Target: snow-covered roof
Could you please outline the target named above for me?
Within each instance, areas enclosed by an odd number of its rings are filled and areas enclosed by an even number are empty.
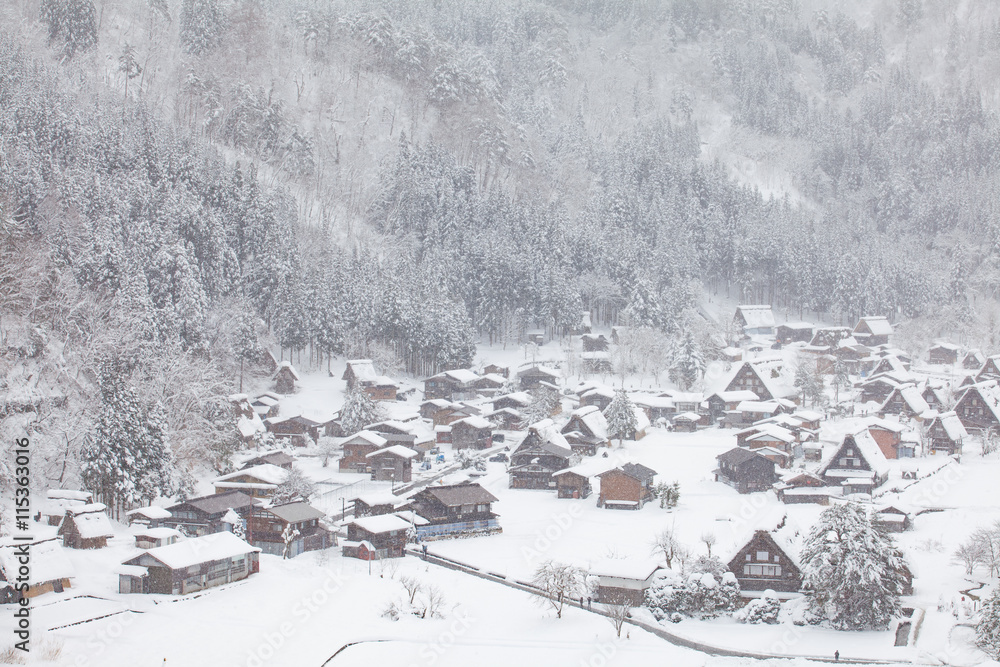
[[[322,511],[305,502],[300,501],[296,501],[266,508],[268,512],[289,523],[296,523],[309,520],[325,518],[326,514]]]
[[[673,398],[665,396],[656,396],[648,394],[637,394],[629,396],[634,404],[642,407],[668,409],[674,407],[675,403]]]
[[[781,442],[790,443],[795,442],[795,436],[790,432],[780,427],[775,427],[771,429],[763,430],[747,439],[748,442],[753,441],[777,440]]]
[[[279,366],[276,370],[272,377],[273,379],[283,372],[281,371],[287,370],[292,376],[296,381],[300,380],[298,373],[292,365],[291,361],[286,360],[281,362]]]
[[[453,370],[445,371],[434,376],[434,378],[442,378],[446,377],[463,385],[473,383],[479,379],[479,375],[469,369],[455,369]]]
[[[540,364],[533,363],[517,372],[517,376],[520,377],[527,374],[543,374],[555,378],[561,377],[561,373],[558,369]]]
[[[231,558],[237,556],[260,551],[235,535],[227,531],[220,532],[176,542],[172,544],[154,548],[125,562],[126,565],[138,565],[136,561],[143,560],[147,557],[154,559],[171,569],[176,570],[204,563]]]
[[[601,577],[608,577],[641,581],[646,581],[658,570],[662,567],[656,560],[640,558],[621,558],[619,559],[605,559],[594,561],[589,568],[590,575]]]
[[[74,524],[81,538],[86,539],[93,539],[103,537],[112,537],[114,533],[110,520],[104,511],[105,505],[97,503],[81,507],[67,508],[67,514],[73,517]]]
[[[862,324],[866,325],[871,334],[876,336],[891,335],[893,331],[892,327],[885,316],[870,316],[861,318],[855,329],[856,333]]]
[[[636,418],[636,431],[644,431],[649,427],[651,423],[644,410],[637,406],[633,406],[633,410]]]
[[[387,443],[387,439],[380,434],[369,430],[362,430],[344,441],[343,445],[353,444],[357,444],[358,441],[381,448]]]
[[[778,410],[780,404],[775,401],[742,401],[737,405],[736,410],[742,412],[766,413],[771,414]]]
[[[167,539],[171,537],[183,537],[182,533],[176,529],[164,526],[154,528],[145,528],[135,532],[134,535],[137,537],[148,537],[154,539]]]
[[[140,516],[152,520],[158,520],[172,517],[171,512],[165,508],[157,506],[149,506],[147,507],[142,507],[131,510],[126,513],[127,517]]]
[[[241,414],[237,421],[237,427],[242,437],[249,438],[258,433],[264,433],[266,428],[258,413],[254,411],[251,418]]]
[[[770,305],[739,305],[736,311],[741,314],[747,328],[773,328],[775,324],[774,316]]]
[[[256,479],[265,484],[277,485],[284,483],[290,474],[288,470],[272,464],[263,464],[254,466],[218,477],[214,482],[227,482],[241,476],[247,476]]]
[[[461,423],[465,424],[475,429],[483,429],[492,428],[492,424],[488,420],[481,416],[477,415],[474,415],[458,420],[452,423],[453,428],[457,425]]]
[[[356,380],[362,383],[369,382],[375,382],[379,377],[374,367],[373,361],[369,359],[359,359],[355,360],[350,360],[346,362],[345,375],[348,368],[351,371]]]
[[[750,390],[733,390],[731,391],[719,391],[712,395],[716,396],[726,403],[749,401],[755,401],[759,400],[759,396],[754,392]]]
[[[907,428],[897,422],[875,417],[871,417],[866,420],[870,429],[873,427],[897,433],[902,433]]]
[[[934,345],[929,349],[941,349],[956,352],[961,349],[958,345],[946,342],[939,341],[934,343]]]
[[[46,494],[48,499],[70,500],[85,503],[92,503],[92,494],[87,491],[63,489],[49,489]]]
[[[795,411],[792,416],[795,417],[800,418],[805,421],[818,421],[823,419],[824,415],[820,412],[802,409]]]
[[[420,455],[415,450],[399,445],[393,445],[388,447],[366,454],[366,458],[371,458],[388,454],[396,456],[405,459],[410,459]]]
[[[32,586],[48,582],[75,577],[75,570],[64,549],[58,540],[51,539],[30,543],[30,567],[28,583]],[[2,546],[0,550],[0,567],[8,581],[14,580],[17,576],[20,564],[16,546]]]
[[[410,523],[394,514],[385,514],[355,519],[352,523],[370,533],[377,534],[393,531],[402,530],[404,531],[410,528]]]
[[[674,421],[686,421],[695,422],[699,421],[702,417],[698,413],[692,412],[684,412],[674,416]]]
[[[897,387],[892,394],[891,393],[881,407],[884,409],[897,393],[915,414],[921,414],[929,410],[929,406],[918,388],[915,385],[910,384]]]
[[[570,422],[574,418],[578,419],[584,423],[590,431],[593,436],[600,439],[607,439],[608,431],[608,426],[606,418],[597,406],[592,405],[580,408],[572,412]]]
[[[528,430],[537,434],[541,441],[546,444],[555,446],[559,454],[571,455],[571,449],[563,434],[558,429],[552,419],[548,418],[530,425]]]
[[[958,415],[953,411],[938,415],[941,424],[949,438],[955,441],[963,440],[969,436]]]

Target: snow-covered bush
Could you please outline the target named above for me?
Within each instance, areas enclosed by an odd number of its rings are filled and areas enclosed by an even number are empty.
[[[718,578],[707,572],[694,572],[685,577],[670,573],[656,580],[647,591],[644,603],[657,620],[672,619],[674,614],[702,618],[711,618],[737,609],[740,597],[739,583],[731,572],[726,572]]]
[[[761,598],[752,600],[744,607],[733,614],[733,618],[739,622],[750,624],[774,624],[778,623],[778,616],[781,609],[781,604],[772,590],[766,590]]]
[[[985,601],[981,611],[981,616],[976,628],[976,644],[994,660],[1000,660],[1000,587],[998,587],[990,598]]]

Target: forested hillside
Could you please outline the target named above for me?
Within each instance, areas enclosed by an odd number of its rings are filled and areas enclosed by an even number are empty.
[[[1000,81],[1000,8],[955,0],[884,0],[845,8],[837,2],[708,0],[535,0],[403,2],[396,0],[12,0],[0,8],[0,215],[3,226],[0,326],[7,431],[29,422],[47,456],[44,477],[65,482],[88,460],[88,438],[123,400],[166,424],[144,440],[159,452],[169,442],[174,461],[157,480],[100,479],[127,499],[184,488],[186,472],[203,464],[225,470],[230,451],[225,396],[235,390],[239,366],[272,340],[306,366],[340,354],[374,355],[418,375],[472,363],[477,340],[514,342],[531,326],[566,331],[589,309],[600,322],[649,326],[674,339],[706,326],[695,309],[707,293],[723,292],[741,301],[771,303],[789,315],[836,322],[862,314],[887,314],[918,340],[946,333],[993,350],[1000,283],[1000,124],[995,113]]]

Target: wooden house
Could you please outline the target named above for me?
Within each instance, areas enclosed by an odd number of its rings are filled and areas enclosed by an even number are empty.
[[[134,509],[127,512],[126,515],[130,525],[139,525],[150,528],[154,528],[159,527],[162,521],[171,517],[170,511],[165,508],[157,506],[149,506]]]
[[[517,410],[509,408],[500,408],[489,413],[484,417],[493,424],[500,430],[516,430],[524,420],[524,416]]]
[[[735,411],[740,403],[746,401],[757,401],[761,398],[751,390],[737,390],[735,391],[721,391],[711,394],[707,399],[709,415],[711,420],[716,421],[722,419],[728,411]]]
[[[526,332],[526,338],[528,343],[540,346],[544,344],[545,340],[545,329],[531,329]]]
[[[274,391],[280,394],[290,394],[295,392],[295,383],[301,379],[290,361],[282,361],[272,377],[274,384]]]
[[[420,541],[493,534],[503,532],[497,521],[497,515],[492,512],[492,503],[497,502],[497,498],[476,483],[464,483],[442,486],[431,485],[421,490],[413,496],[407,508],[427,521],[426,525],[416,525],[417,535]]]
[[[251,401],[251,406],[262,420],[271,417],[276,417],[279,412],[280,396],[273,392],[266,392]]]
[[[921,395],[925,401],[932,410],[942,411],[946,411],[946,407],[950,401],[948,389],[945,387],[937,387],[927,384],[922,391]]]
[[[928,363],[942,365],[952,365],[958,363],[959,346],[953,344],[942,342],[936,342],[928,351]]]
[[[595,406],[603,412],[614,398],[614,390],[604,387],[595,387],[581,394],[580,399],[580,407]]]
[[[422,402],[417,412],[422,418],[430,420],[435,426],[448,424],[447,416],[451,414],[455,405],[450,401],[443,399],[432,399]]]
[[[353,389],[356,384],[362,384],[367,381],[369,382],[379,375],[375,370],[373,361],[369,359],[347,360],[345,370],[341,378],[345,381],[348,390]]]
[[[642,410],[650,421],[655,423],[660,420],[671,421],[678,411],[674,399],[668,396],[644,394],[635,394],[630,397],[634,405]]]
[[[243,463],[239,468],[244,469],[259,465],[268,464],[276,466],[290,471],[295,458],[283,451],[272,451],[252,458]]]
[[[853,337],[861,343],[870,347],[880,345],[886,345],[893,332],[892,326],[888,321],[886,317],[880,316],[870,316],[860,318],[852,333]]]
[[[962,368],[969,370],[979,370],[986,363],[986,357],[979,349],[972,349],[966,353],[962,360]]]
[[[552,474],[569,467],[572,452],[565,438],[556,428],[550,418],[529,426],[528,433],[511,455],[509,474],[509,487],[517,489],[556,489],[556,482]]]
[[[412,481],[412,463],[420,454],[414,450],[401,445],[391,445],[366,455],[372,474],[372,480],[379,481],[389,481],[397,483],[407,483]]]
[[[278,370],[280,363],[270,350],[264,349],[259,358],[258,363],[265,373],[272,375]]]
[[[596,454],[596,448],[607,444],[608,440],[606,419],[601,411],[595,406],[586,406],[573,411],[569,420],[563,427],[561,431],[569,443],[572,450],[581,454],[585,452],[589,455]]]
[[[290,471],[271,464],[262,464],[217,477],[213,482],[217,494],[235,490],[241,491],[254,498],[271,498],[279,486],[288,479]]]
[[[293,502],[267,507],[254,507],[249,520],[248,529],[251,544],[265,553],[280,556],[285,555],[285,531],[289,530],[298,534],[289,542],[287,558],[291,558],[305,552],[328,548],[335,545],[334,535],[321,523],[325,517],[325,513],[305,502]]]
[[[798,593],[802,586],[803,577],[797,559],[792,557],[786,549],[781,547],[772,534],[764,530],[756,530],[753,535],[736,553],[728,563],[728,568],[736,577],[742,591],[759,591],[772,590],[778,593]]]
[[[639,607],[643,605],[646,591],[652,584],[661,567],[656,561],[643,559],[608,559],[594,562],[589,569],[589,576],[597,578],[597,601],[604,604],[615,605],[624,604],[633,607]]]
[[[67,508],[78,507],[94,503],[92,492],[67,489],[49,489],[38,513],[35,519],[50,526],[59,526],[65,517]]]
[[[748,493],[769,490],[778,479],[775,470],[774,462],[748,449],[737,447],[726,452],[716,457],[719,465],[715,472],[715,480],[734,487],[740,493]]]
[[[912,529],[912,519],[909,513],[898,506],[890,505],[876,507],[872,517],[873,523],[887,532],[899,533]]]
[[[943,453],[949,455],[961,455],[964,441],[968,438],[968,434],[961,420],[955,412],[948,412],[935,416],[927,425],[925,440],[928,452],[932,454]]]
[[[906,381],[897,380],[888,375],[882,375],[877,377],[868,379],[860,383],[860,398],[862,402],[876,402],[880,404],[884,403],[891,393],[904,384]]]
[[[886,459],[895,459],[899,458],[899,451],[902,441],[902,435],[907,429],[897,422],[881,419],[870,419],[868,429],[869,433],[875,441],[882,452]]]
[[[563,498],[580,499],[589,497],[592,492],[592,487],[590,481],[590,476],[579,466],[575,467],[569,468],[553,473],[553,477],[556,479],[557,498]]]
[[[782,427],[774,425],[762,425],[759,432],[753,434],[745,439],[745,446],[751,450],[772,449],[777,451],[784,455],[777,458],[769,456],[784,468],[788,467],[793,459],[802,457],[802,450],[793,433]]]
[[[489,364],[484,367],[482,371],[484,375],[488,374],[492,374],[499,375],[505,378],[509,378],[510,371],[509,367],[501,366],[494,364]]]
[[[891,377],[899,382],[912,382],[913,378],[910,374],[909,369],[909,365],[894,355],[887,355],[877,359],[869,371],[869,377],[875,377],[885,375]]]
[[[390,444],[398,444],[409,447],[418,451],[427,451],[433,447],[435,442],[435,433],[420,420],[416,419],[404,422],[395,420],[389,420],[369,425],[366,430],[375,432],[387,439]]]
[[[799,470],[791,473],[775,486],[779,500],[786,504],[811,504],[830,505],[830,497],[837,497],[842,495],[844,489],[840,486],[832,487],[827,485],[826,481],[817,475],[803,470]]]
[[[957,415],[966,429],[986,429],[1000,427],[1000,387],[994,382],[989,381],[968,386],[962,394],[957,403],[954,411]]]
[[[59,527],[57,534],[63,538],[63,546],[76,549],[90,549],[106,547],[108,538],[113,537],[114,533],[110,520],[106,513],[106,506],[100,503],[94,503],[86,505],[67,508],[65,516]]]
[[[774,334],[775,320],[770,305],[739,305],[733,319],[734,328],[748,336],[760,335],[769,336]]]
[[[845,495],[856,494],[869,494],[888,479],[889,468],[886,458],[867,429],[852,435],[846,436],[838,449],[819,469],[818,474],[830,485],[842,485]]]
[[[363,430],[353,435],[342,444],[343,454],[339,464],[339,470],[347,472],[370,472],[370,462],[367,455],[385,447],[388,442],[384,435],[368,430]]]
[[[374,549],[374,559],[403,557],[408,533],[411,528],[411,524],[405,520],[393,514],[387,514],[356,519],[348,524],[348,533],[347,540],[342,544],[344,556],[359,558],[367,561],[370,557],[367,551],[361,548],[363,541],[371,544]]]
[[[790,322],[776,327],[776,342],[786,345],[795,342],[799,342],[808,343],[812,340],[814,329],[813,325],[805,322]]]
[[[581,337],[583,352],[609,351],[609,340],[602,334],[583,334]]]
[[[672,420],[672,427],[675,432],[695,432],[702,420],[702,415],[694,412],[684,412],[674,416]]]
[[[154,548],[171,544],[183,538],[182,533],[176,529],[163,526],[154,528],[143,528],[134,533],[135,539],[135,546],[140,549],[147,549]]]
[[[0,600],[4,603],[17,603],[23,598],[33,598],[48,592],[61,593],[72,587],[72,582],[76,575],[74,568],[59,540],[55,536],[0,545],[0,579],[7,584],[0,589]],[[30,560],[26,581],[20,580],[23,554],[20,547],[28,548]],[[22,592],[18,586],[27,583],[27,589]]]
[[[612,509],[641,509],[644,503],[654,498],[653,485],[657,472],[641,464],[627,463],[619,467],[609,470],[598,475],[600,482],[600,492],[597,504],[601,507]]]
[[[308,439],[315,443],[320,435],[320,423],[300,415],[282,417],[269,417],[264,422],[265,426],[269,432],[273,433],[276,439],[287,439],[293,446],[306,446]]]
[[[836,347],[839,342],[852,337],[852,331],[850,327],[821,327],[816,329],[809,344],[812,347],[832,349]]]
[[[480,376],[475,385],[476,391],[484,396],[493,396],[507,384],[507,378],[498,374],[488,374]]]
[[[533,364],[518,371],[516,375],[521,389],[526,390],[534,388],[541,384],[556,385],[560,378],[560,374],[558,370],[539,364]]]
[[[917,418],[930,409],[927,403],[923,398],[919,389],[914,384],[906,384],[895,388],[887,397],[880,408],[879,413],[885,415],[899,415],[911,418]]]
[[[493,426],[490,421],[481,416],[473,415],[451,423],[452,434],[451,439],[454,450],[468,449],[480,450],[487,449],[493,446],[492,436],[493,432]]]
[[[233,394],[228,397],[234,421],[241,440],[245,443],[249,443],[266,431],[262,418],[251,404],[249,397],[245,394]]]
[[[762,373],[763,369],[751,362],[743,362],[725,388],[725,392],[750,391],[757,395],[761,401],[767,401],[777,398],[771,387],[771,378],[765,378]]]
[[[493,404],[494,410],[498,410],[507,408],[519,411],[530,405],[533,401],[532,395],[525,391],[520,391],[500,396],[493,398]]]
[[[254,503],[250,496],[240,491],[232,491],[187,500],[169,507],[170,517],[162,520],[163,525],[176,528],[186,535],[205,535],[229,529],[224,519],[231,509],[243,519],[247,521]]]
[[[241,580],[259,571],[259,549],[251,545],[229,532],[219,532],[173,543],[152,549],[125,561],[124,565],[136,568],[128,574],[120,574],[120,591],[128,593],[142,592],[155,594],[182,595],[212,587]]]
[[[975,382],[980,383],[988,381],[995,381],[1000,380],[1000,355],[994,355],[987,358],[975,376]]]
[[[476,387],[479,377],[476,373],[468,369],[456,369],[443,372],[426,379],[424,383],[424,393],[425,399],[446,399],[452,401],[474,398],[476,394]]]
[[[373,516],[385,514],[391,514],[405,505],[407,501],[404,497],[398,496],[390,492],[376,492],[362,495],[350,500],[353,510],[349,509],[347,511],[357,517]]]
[[[349,391],[359,386],[372,400],[385,400],[392,401],[397,400],[398,384],[388,377],[377,373],[371,360],[365,359],[348,361],[342,378],[345,382]]]

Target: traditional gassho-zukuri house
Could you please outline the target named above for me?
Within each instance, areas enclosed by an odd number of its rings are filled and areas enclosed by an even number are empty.
[[[959,398],[954,410],[966,429],[987,429],[1000,426],[1000,387],[995,380],[987,380],[967,387]],[[987,363],[991,362],[993,358],[989,359]]]
[[[869,494],[888,479],[889,467],[887,460],[872,435],[865,429],[853,435],[846,436],[837,451],[821,467],[818,474],[830,485],[840,484],[844,489],[844,494]]]
[[[736,576],[743,597],[758,597],[764,590],[774,590],[780,599],[786,599],[797,596],[802,586],[802,575],[797,558],[792,556],[788,549],[781,547],[772,534],[764,530],[756,530],[753,535],[728,561],[729,570]]]
[[[774,335],[775,322],[774,316],[770,305],[739,305],[736,311],[733,322],[735,328],[749,336],[759,335],[764,336]]]
[[[240,580],[259,571],[259,550],[230,532],[220,532],[186,540],[149,550],[124,562],[125,568],[119,568],[120,592],[181,595]]]
[[[520,489],[556,489],[556,480],[552,477],[553,473],[568,468],[572,452],[565,438],[556,428],[551,419],[546,419],[531,426],[527,435],[512,453],[509,471],[509,488]]]
[[[63,537],[63,546],[78,549],[90,549],[106,547],[108,538],[113,537],[114,533],[104,505],[98,502],[86,505],[66,508],[66,515],[58,529],[58,535]]]
[[[75,570],[59,540],[50,533],[48,537],[28,542],[14,542],[9,536],[0,547],[0,579],[7,583],[0,584],[0,603],[16,603],[21,597],[32,598],[49,592],[62,593],[65,589],[70,588],[75,574]],[[22,594],[14,585],[19,574],[18,544],[29,544],[30,562],[27,590]]]
[[[492,503],[497,502],[497,498],[475,482],[443,486],[429,486],[413,496],[406,507],[428,523],[415,522],[417,535],[420,541],[425,541],[501,533],[502,529],[498,523],[496,514],[492,512]]]

